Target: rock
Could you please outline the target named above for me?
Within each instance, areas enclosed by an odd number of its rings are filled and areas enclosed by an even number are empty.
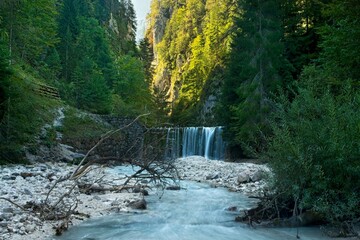
[[[33,195],[31,191],[27,189],[24,189],[24,194],[32,196]]]
[[[15,180],[16,178],[16,176],[11,176],[5,175],[7,176],[3,176],[2,179],[2,180],[6,181],[11,180]]]
[[[134,187],[132,192],[135,193],[140,193],[141,189],[141,187],[142,186],[138,185]]]
[[[148,196],[149,194],[147,190],[143,189],[140,191],[144,196]]]
[[[28,177],[32,177],[36,175],[35,174],[30,172],[24,172],[20,173],[20,175],[21,176],[25,179]]]
[[[3,208],[2,211],[4,213],[13,213],[14,211],[14,209],[10,207],[6,208]]]
[[[86,156],[84,154],[75,152],[76,153],[71,154],[71,157],[74,159],[81,159]]]
[[[262,180],[264,176],[264,172],[261,170],[256,171],[250,178],[251,178],[251,181],[256,182]]]
[[[237,207],[235,206],[230,206],[232,207],[228,207],[227,210],[228,211],[234,212],[237,211]]]
[[[10,223],[6,222],[0,222],[0,227],[4,228],[8,227],[8,224]]]
[[[145,200],[143,199],[139,200],[131,201],[127,206],[132,208],[133,209],[145,210],[147,208],[147,204]]]
[[[174,185],[166,187],[166,190],[180,190],[181,189],[180,186]]]
[[[141,193],[145,196],[148,196],[149,195],[148,191],[144,189],[139,185],[137,186],[133,189],[133,193]]]
[[[45,171],[49,168],[49,166],[45,164],[41,164],[37,167],[39,167],[40,171],[44,172]]]
[[[58,180],[57,176],[53,175],[54,176],[50,176],[49,179],[48,177],[49,181],[53,182],[52,181]]]
[[[25,227],[21,227],[19,231],[20,236],[21,235],[25,235]]]
[[[97,196],[95,196],[94,195],[93,200],[96,200],[101,201],[101,197]]]
[[[250,177],[248,172],[247,171],[243,171],[245,172],[241,172],[238,176],[237,179],[237,183],[239,184],[246,183],[250,181]]]
[[[117,200],[115,200],[109,205],[114,206],[119,206],[120,204],[121,203]]]
[[[24,224],[22,223],[18,223],[16,226],[17,228],[22,230],[25,231]]]
[[[27,233],[31,233],[35,231],[36,225],[34,224],[28,224],[27,226],[26,224],[25,230]]]
[[[206,176],[206,180],[212,180],[220,178],[220,173],[216,172],[218,173],[216,173]]]

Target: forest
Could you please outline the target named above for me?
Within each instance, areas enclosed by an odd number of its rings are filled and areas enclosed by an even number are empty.
[[[44,111],[59,103],[38,97],[32,90],[37,83],[57,88],[64,104],[93,113],[134,117],[140,114],[150,112],[146,125],[157,126],[166,122],[181,126],[198,125],[210,126],[215,125],[224,126],[224,136],[228,144],[229,158],[261,158],[270,165],[274,174],[273,180],[278,201],[295,212],[309,210],[325,215],[328,221],[339,223],[351,223],[360,216],[360,94],[359,90],[360,72],[360,3],[355,0],[152,0],[146,36],[138,45],[135,41],[136,17],[131,0],[40,0],[35,4],[29,0],[1,0],[0,7],[0,163],[17,162],[23,147],[31,143],[49,117]]]

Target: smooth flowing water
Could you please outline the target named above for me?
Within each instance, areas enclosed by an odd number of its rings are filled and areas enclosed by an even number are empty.
[[[167,131],[166,144],[166,148],[165,157],[174,159],[180,157],[185,157],[197,155],[198,156],[203,156],[208,159],[217,160],[223,160],[224,158],[226,145],[222,138],[222,127],[185,127],[183,128],[168,128]]]
[[[72,240],[76,239],[91,240],[115,240],[119,239],[128,240],[231,240],[265,240],[296,239],[296,235],[297,229],[251,228],[247,225],[234,222],[235,212],[226,211],[228,207],[236,206],[240,209],[247,209],[252,207],[256,203],[242,194],[230,192],[222,188],[211,188],[207,185],[193,182],[181,182],[182,191],[165,191],[163,195],[159,192],[146,198],[148,205],[148,210],[129,213],[121,213],[87,221],[80,225],[73,227],[61,237],[55,238],[59,240]],[[299,234],[302,240],[315,240],[329,239],[321,234],[317,228],[299,228]]]

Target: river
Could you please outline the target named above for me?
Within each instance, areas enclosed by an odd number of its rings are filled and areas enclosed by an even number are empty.
[[[145,199],[148,203],[148,210],[115,214],[101,218],[89,220],[71,228],[60,237],[54,238],[58,240],[72,240],[76,239],[91,240],[114,240],[118,239],[131,240],[210,240],[265,240],[296,239],[297,229],[302,240],[313,240],[330,239],[322,234],[317,227],[307,228],[251,228],[245,224],[241,224],[233,221],[237,213],[226,210],[230,207],[236,206],[238,210],[248,209],[256,204],[255,200],[249,199],[243,194],[231,192],[224,188],[212,188],[205,184],[188,181],[181,181],[181,191],[154,191]]]

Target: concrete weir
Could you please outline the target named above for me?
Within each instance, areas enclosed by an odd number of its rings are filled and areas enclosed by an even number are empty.
[[[224,160],[225,151],[226,145],[222,138],[222,127],[182,127],[178,128],[167,128],[165,155],[166,158],[173,158],[193,156],[202,156],[207,159],[216,160]]]

